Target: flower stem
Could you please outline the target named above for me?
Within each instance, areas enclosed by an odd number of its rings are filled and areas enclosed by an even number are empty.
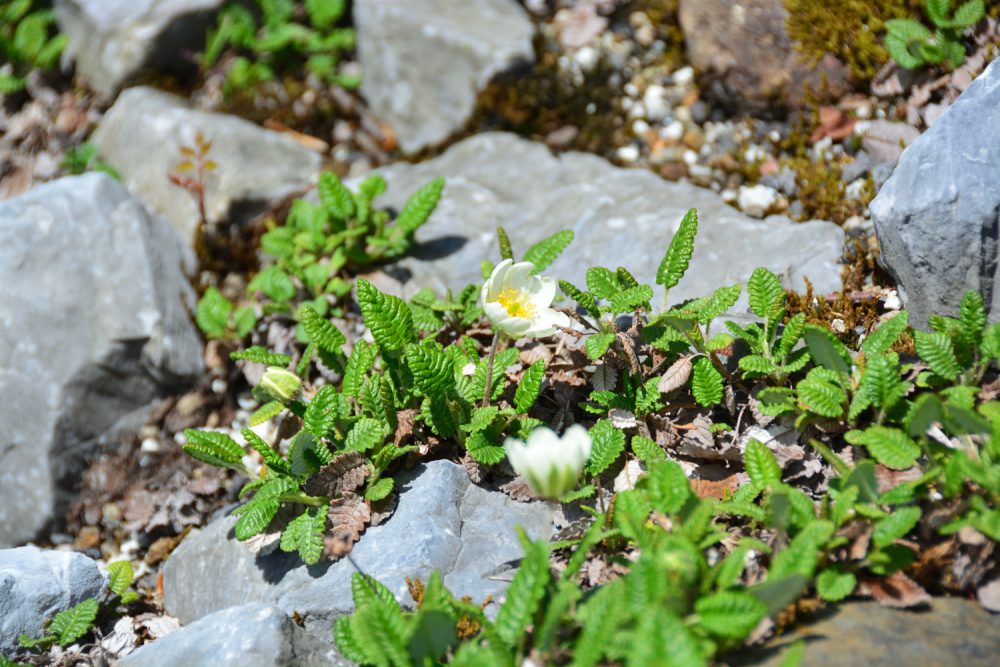
[[[501,334],[498,330],[494,336],[491,346],[487,364],[487,371],[484,394],[482,403],[482,407],[488,407],[490,402],[494,364],[497,349],[500,342]]]

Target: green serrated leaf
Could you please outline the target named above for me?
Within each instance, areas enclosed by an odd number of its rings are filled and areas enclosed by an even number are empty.
[[[938,332],[929,333],[922,331],[914,331],[914,337],[915,347],[918,354],[921,358],[931,369],[935,374],[949,381],[954,381],[961,370],[956,357],[952,342],[946,334]]]
[[[653,295],[652,288],[647,285],[637,285],[620,291],[611,298],[611,304],[614,311],[623,313],[630,312],[647,305]]]
[[[666,452],[658,444],[648,437],[640,435],[636,435],[632,437],[631,446],[633,453],[644,462],[649,465],[666,460]]]
[[[831,522],[823,520],[817,520],[807,526],[797,534],[787,548],[776,554],[772,561],[768,576],[768,581],[779,580],[792,574],[799,574],[807,578],[811,578],[821,555],[821,548],[832,536],[835,528]]]
[[[594,319],[600,319],[600,312],[593,295],[588,292],[583,292],[571,284],[564,280],[560,280],[559,285],[562,292],[575,301]]]
[[[647,474],[645,483],[650,503],[654,510],[668,515],[680,512],[692,494],[688,479],[680,465],[673,461],[668,461],[654,465],[650,468]]]
[[[445,183],[444,178],[437,178],[420,187],[407,201],[396,220],[396,225],[408,236],[412,235],[415,231],[427,221],[439,202]]]
[[[917,507],[903,507],[897,509],[887,516],[876,523],[872,535],[872,543],[879,548],[884,548],[907,535],[919,522],[921,515],[921,510]]]
[[[312,307],[305,306],[299,310],[300,320],[311,342],[315,343],[319,348],[336,355],[342,354],[341,348],[346,342],[346,338],[339,329],[316,312]]]
[[[538,359],[525,370],[517,387],[514,398],[514,405],[519,413],[527,413],[531,408],[539,396],[544,378],[546,367],[544,359]]]
[[[593,442],[590,459],[586,467],[587,472],[592,475],[599,475],[617,460],[625,448],[625,434],[606,419],[602,419],[593,426],[589,432]]]
[[[850,431],[845,434],[845,439],[852,445],[864,445],[878,462],[887,467],[898,470],[903,470],[914,465],[921,452],[920,447],[904,432],[899,429],[875,425],[868,428],[863,431],[858,430]]]
[[[292,358],[288,355],[273,353],[262,346],[256,345],[243,350],[232,352],[229,357],[234,360],[243,360],[266,365],[284,368],[288,366]]]
[[[366,452],[382,444],[389,434],[389,430],[384,423],[378,420],[366,417],[358,420],[347,434],[344,446],[345,451],[357,451]]]
[[[700,598],[695,603],[695,611],[698,616],[698,624],[714,635],[726,638],[741,639],[747,636],[767,613],[767,606],[748,592],[738,591],[727,591]]]
[[[130,562],[126,560],[122,560],[108,564],[107,570],[108,576],[108,587],[112,594],[123,596],[131,585],[134,578],[134,573]]]
[[[843,415],[844,404],[847,400],[847,395],[838,383],[836,374],[824,367],[813,367],[805,378],[796,385],[796,391],[799,400],[807,410],[824,417],[831,418],[838,418]]]
[[[908,321],[908,311],[901,311],[881,324],[878,328],[871,332],[862,344],[861,348],[867,357],[873,356],[887,352],[906,328]]]
[[[697,403],[705,407],[710,407],[721,403],[723,395],[723,377],[710,360],[704,357],[698,357],[693,363],[691,381],[691,392]]]
[[[60,612],[53,618],[47,630],[48,634],[56,637],[56,642],[62,646],[67,646],[75,641],[90,631],[97,616],[99,608],[99,600],[91,598],[80,602],[71,608]]]
[[[242,471],[242,459],[245,454],[244,449],[227,435],[217,432],[186,429],[184,432],[186,443],[182,448],[185,453],[200,461],[220,467],[227,467]]]
[[[501,260],[511,259],[513,262],[514,258],[513,251],[509,237],[505,229],[498,226],[497,229],[498,242]]]
[[[817,592],[823,600],[830,602],[837,602],[846,598],[855,590],[857,583],[856,576],[850,572],[842,572],[834,568],[827,568],[818,575],[816,582]]]
[[[575,234],[570,230],[562,230],[531,246],[524,255],[523,261],[533,263],[535,273],[546,269],[573,240]]]
[[[677,285],[686,271],[693,255],[694,240],[697,231],[698,219],[696,209],[690,209],[681,220],[678,230],[671,241],[666,253],[657,270],[656,283],[664,286],[668,290]]]
[[[365,279],[359,278],[357,282],[358,302],[366,324],[371,331],[377,345],[383,350],[393,352],[401,349],[414,338],[415,333],[413,328],[412,315],[405,302],[397,297],[385,294]]]
[[[751,479],[760,488],[770,486],[775,487],[781,483],[782,470],[776,458],[767,446],[755,438],[751,438],[747,444],[744,456],[745,468]]]
[[[221,294],[219,290],[214,287],[209,287],[198,302],[195,311],[195,319],[198,326],[205,335],[210,338],[223,338],[228,330],[229,317],[233,309],[233,304]]]
[[[545,541],[540,540],[526,543],[525,554],[506,594],[504,602],[498,611],[495,623],[495,630],[498,636],[509,645],[516,645],[526,632],[545,593],[546,588],[552,577],[549,564],[549,548]]]
[[[377,502],[387,497],[392,491],[394,487],[394,480],[390,477],[383,477],[372,483],[370,483],[366,489],[364,495],[365,499],[371,502]]]
[[[849,375],[852,362],[849,351],[834,335],[827,330],[819,326],[811,324],[805,324],[803,332],[803,336],[812,358],[816,363],[845,377]]]
[[[610,300],[622,289],[618,282],[616,274],[608,269],[603,267],[591,267],[586,274],[586,283],[589,291],[596,297],[606,300]]]
[[[322,205],[331,216],[342,221],[347,221],[354,217],[356,210],[354,199],[350,191],[333,172],[324,172],[320,175],[317,187]]]
[[[763,267],[758,267],[753,272],[747,284],[747,288],[751,311],[762,319],[773,319],[778,311],[782,308],[785,300],[785,294],[778,278],[770,271]]]
[[[611,333],[602,333],[589,335],[585,341],[585,350],[587,355],[590,359],[595,361],[600,359],[608,350],[610,346],[615,340],[615,334]]]

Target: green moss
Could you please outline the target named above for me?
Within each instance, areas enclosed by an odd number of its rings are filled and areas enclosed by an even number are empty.
[[[800,52],[812,62],[819,62],[828,52],[849,65],[852,76],[862,82],[870,81],[889,58],[888,53],[882,45],[885,21],[894,18],[923,18],[923,0],[840,0],[834,3],[827,0],[783,0],[789,14],[786,26],[790,37],[795,41]]]
[[[685,49],[684,36],[679,23],[678,14],[679,0],[634,0],[625,6],[619,13],[627,18],[627,14],[634,12],[642,12],[649,18],[656,31],[656,37],[666,45],[664,56],[666,62],[675,68],[685,65]]]

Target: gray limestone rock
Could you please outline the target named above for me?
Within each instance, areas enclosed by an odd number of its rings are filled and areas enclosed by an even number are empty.
[[[102,593],[104,578],[94,561],[81,554],[65,551],[42,550],[33,545],[17,548],[0,550],[0,656],[12,658],[19,647],[18,636],[23,633],[33,638],[43,635],[43,623],[59,612],[67,609],[86,599],[97,597]]]
[[[120,172],[128,189],[174,226],[185,241],[192,244],[199,218],[197,207],[188,193],[170,181],[169,176],[183,159],[178,150],[183,146],[193,146],[199,130],[212,145],[208,158],[217,163],[217,169],[208,173],[206,181],[206,212],[209,223],[233,222],[239,224],[269,208],[272,204],[304,191],[314,180],[321,165],[321,156],[285,135],[264,129],[235,116],[195,110],[183,99],[151,88],[136,87],[124,91],[102,120],[92,138],[103,158]]]
[[[197,52],[204,48],[207,29],[226,0],[55,0],[54,7],[60,30],[70,37],[65,56],[75,61],[77,73],[96,90],[106,95],[112,95],[124,84],[145,68],[171,72],[193,68],[186,52]]]
[[[477,94],[493,76],[520,62],[531,62],[534,58],[532,43],[533,25],[522,7],[512,0],[379,0],[354,3],[354,20],[357,33],[358,53],[363,72],[361,89],[373,112],[393,126],[402,151],[409,153],[440,143],[464,125],[473,111]]]
[[[1000,655],[1000,616],[989,614],[973,601],[951,598],[935,598],[928,611],[907,611],[885,608],[875,602],[849,602],[829,608],[817,622],[803,624],[761,649],[752,650],[727,663],[742,666],[776,667],[784,664],[788,646],[798,640],[805,640],[805,651],[801,667],[852,667],[859,665],[874,667],[937,667],[943,665],[960,665],[964,667],[993,667]]]
[[[409,601],[405,577],[425,579],[436,569],[442,572],[446,586],[457,595],[469,595],[478,602],[489,595],[499,598],[509,582],[515,563],[522,554],[515,527],[521,524],[532,537],[549,536],[553,511],[544,503],[519,503],[500,493],[487,491],[472,484],[463,468],[447,461],[436,461],[420,466],[396,481],[402,491],[395,514],[384,524],[366,531],[351,553],[359,567],[388,586],[401,601]],[[188,536],[172,554],[164,569],[164,605],[168,612],[185,624],[231,605],[259,601],[273,604],[288,613],[294,610],[304,619],[307,631],[329,642],[333,620],[354,609],[349,584],[355,568],[348,560],[304,566],[295,554],[276,553],[256,557],[232,536],[235,517],[227,516]]]
[[[214,612],[154,642],[145,645],[117,662],[118,667],[160,667],[172,665],[210,665],[214,667],[326,667],[349,667],[352,663],[341,657],[335,648],[299,628],[283,610],[259,601]]]
[[[123,419],[165,393],[182,388],[202,371],[202,342],[187,313],[194,305],[194,294],[180,266],[187,255],[169,225],[154,217],[115,180],[103,174],[88,174],[43,184],[23,196],[0,203],[0,380],[0,546],[13,546],[32,539],[63,514],[88,457],[105,443],[101,440]]]
[[[390,270],[400,279],[409,279],[407,291],[427,286],[442,292],[447,287],[459,290],[468,283],[482,283],[480,264],[483,259],[499,260],[495,227],[503,226],[511,237],[516,256],[524,253],[530,245],[562,229],[574,230],[575,240],[545,273],[582,286],[588,266],[627,267],[640,281],[654,285],[657,268],[686,210],[697,208],[700,222],[693,259],[685,278],[670,293],[671,303],[705,295],[720,286],[746,280],[757,266],[767,266],[788,286],[802,290],[804,275],[810,278],[820,294],[841,289],[839,260],[844,244],[843,230],[829,222],[795,223],[782,215],[756,220],[727,205],[713,191],[684,182],[669,182],[646,170],[618,168],[599,157],[583,153],[552,154],[544,145],[502,133],[485,133],[460,142],[439,157],[419,164],[396,164],[380,170],[390,184],[378,203],[399,208],[413,191],[436,175],[447,178],[443,196],[431,219],[417,232],[418,247]]]
[[[1000,321],[1000,276],[997,271],[1000,250],[1000,155],[995,148],[1000,144],[1000,62],[994,61],[926,132],[913,142],[903,153],[892,174],[869,206],[881,248],[881,260],[896,280],[913,324],[924,328],[931,314],[956,315],[963,293],[974,288],[983,296],[991,323]]]

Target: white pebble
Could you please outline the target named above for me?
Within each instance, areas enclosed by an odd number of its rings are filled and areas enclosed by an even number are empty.
[[[681,86],[686,86],[693,82],[694,76],[694,71],[690,66],[686,66],[673,73],[672,78],[674,84]]]
[[[896,290],[889,290],[883,305],[886,310],[900,310],[902,307],[902,303]]]
[[[648,123],[642,119],[638,119],[632,123],[632,130],[635,135],[639,137],[643,137],[649,131],[650,127]]]
[[[648,118],[655,121],[664,120],[671,111],[671,107],[666,96],[666,90],[663,86],[656,84],[651,84],[646,90],[643,96],[643,104]]]
[[[617,152],[617,157],[622,161],[626,163],[632,163],[638,160],[640,153],[638,147],[631,145],[627,145],[619,148]]]
[[[685,128],[682,122],[675,120],[661,130],[660,134],[662,138],[674,141],[678,141],[683,137]]]
[[[589,46],[584,46],[576,51],[574,55],[574,60],[584,72],[591,72],[597,64],[599,60],[600,55],[597,49]]]
[[[157,453],[161,451],[161,447],[158,439],[150,437],[142,440],[140,447],[141,452],[148,453]]]
[[[763,218],[767,213],[777,202],[779,198],[779,193],[774,189],[765,185],[756,185],[754,186],[741,186],[738,195],[738,203],[741,210],[754,217]]]
[[[639,92],[639,88],[634,82],[629,82],[624,85],[623,89],[625,93],[629,97],[634,98],[638,97]]]
[[[762,161],[767,157],[767,153],[759,146],[755,144],[751,144],[744,152],[744,160],[749,163]]]
[[[692,166],[698,163],[698,155],[694,150],[689,149],[684,152],[682,159],[688,166]]]
[[[861,200],[864,194],[866,183],[865,179],[859,178],[849,184],[845,190],[845,196],[847,199],[856,201]]]
[[[721,198],[727,203],[732,204],[737,200],[738,194],[736,190],[727,188],[723,190],[720,194]]]
[[[221,394],[225,392],[227,387],[226,381],[222,379],[216,379],[212,381],[211,386],[212,391],[217,394]]]
[[[781,135],[777,130],[773,130],[768,133],[768,138],[771,142],[776,144],[781,141]]]

